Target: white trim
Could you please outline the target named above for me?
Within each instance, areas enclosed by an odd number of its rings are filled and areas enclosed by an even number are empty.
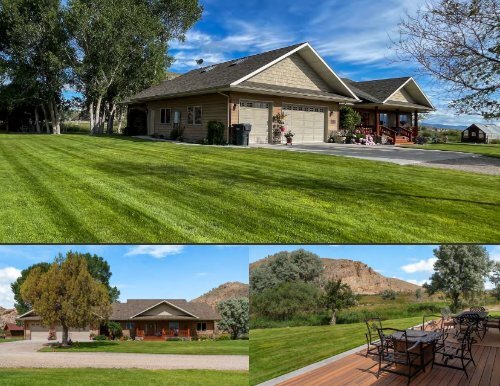
[[[34,312],[34,309],[32,309],[27,312],[23,314],[16,317],[16,319],[19,319],[28,315]]]
[[[134,318],[142,314],[147,311],[152,309],[164,303],[173,307],[195,318],[199,319],[199,317],[169,302],[165,300],[162,301],[150,307],[145,309],[138,313],[128,318],[130,319]]]
[[[431,108],[435,110],[435,108],[431,101],[430,101],[417,83],[412,77],[408,77],[410,78],[406,81],[397,89],[385,99],[382,103],[386,103],[393,95],[404,87],[408,82],[412,81],[414,85],[416,85],[418,89],[421,93],[422,95],[431,107]]]
[[[246,75],[245,76],[230,84],[231,87],[234,86],[238,85],[244,81],[256,75],[261,72],[277,63],[293,54],[294,53],[307,46],[308,46],[308,43],[305,43],[301,45],[292,50],[278,58],[270,62],[251,73]]]

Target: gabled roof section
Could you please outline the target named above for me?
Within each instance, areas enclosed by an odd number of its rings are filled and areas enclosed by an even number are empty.
[[[397,78],[392,78],[358,82],[348,79],[343,79],[348,86],[365,102],[406,106],[411,107],[425,107],[433,110],[435,109],[432,103],[412,77],[401,77]],[[404,90],[410,94],[415,103],[402,102],[397,100],[391,100],[400,90]]]
[[[32,309],[23,314],[16,317],[16,319],[20,319],[28,316],[34,313],[34,309]]]
[[[326,81],[331,88],[330,97],[347,101],[359,101],[357,97],[308,43],[301,43],[290,46],[213,65],[198,69],[192,70],[174,79],[168,80],[142,91],[130,98],[132,102],[170,97],[228,90],[242,86],[242,83],[284,59],[296,53],[300,53],[301,57]]]
[[[487,134],[496,134],[500,135],[500,125],[494,124],[472,124],[466,129],[464,130],[466,130],[474,126],[482,131]]]
[[[190,316],[195,318],[199,317],[195,315],[176,305],[166,300],[163,300],[141,311],[134,315],[130,316],[130,318],[134,318],[143,314],[147,311],[152,309],[162,304],[166,304],[181,311]]]

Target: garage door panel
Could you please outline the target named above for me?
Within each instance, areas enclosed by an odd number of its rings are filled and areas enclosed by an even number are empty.
[[[293,141],[297,143],[302,142],[324,142],[325,114],[326,109],[323,107],[285,104],[283,108],[286,116],[285,121],[286,121],[287,129],[292,131],[295,135]]]
[[[270,104],[266,102],[254,101],[248,101],[244,100],[240,101],[239,122],[242,123],[250,123],[252,126],[249,139],[250,143],[269,143],[269,112]]]

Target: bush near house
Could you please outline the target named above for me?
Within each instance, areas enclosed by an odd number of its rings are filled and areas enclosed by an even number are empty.
[[[224,131],[225,127],[223,123],[218,121],[212,120],[214,121],[209,121],[207,127],[208,130],[207,135],[208,144],[213,145],[222,145],[225,143],[224,138]]]

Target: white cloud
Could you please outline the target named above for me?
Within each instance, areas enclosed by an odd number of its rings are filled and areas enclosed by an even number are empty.
[[[404,272],[408,273],[423,272],[432,272],[434,264],[437,260],[438,259],[434,257],[426,260],[419,260],[418,262],[402,266],[401,268]]]
[[[183,251],[184,247],[183,245],[136,245],[131,248],[126,254],[126,256],[143,255],[149,255],[155,258],[159,259],[165,257],[169,255],[175,255],[179,254]]]
[[[11,289],[10,285],[21,275],[21,271],[19,269],[12,267],[8,267],[0,269],[0,306],[5,308],[9,308],[13,307],[14,303],[14,296]]]
[[[401,279],[403,280],[410,283],[420,286],[422,286],[424,284],[428,283],[428,281],[427,279],[423,280],[407,279]]]

